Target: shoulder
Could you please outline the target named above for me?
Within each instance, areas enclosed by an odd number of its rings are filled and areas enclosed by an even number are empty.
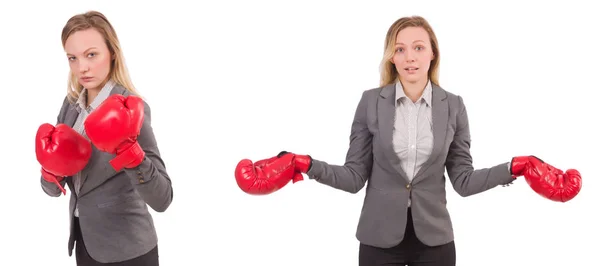
[[[76,104],[76,103],[71,101],[68,95],[66,95],[63,100],[62,104],[57,117],[57,122],[59,123],[63,123],[65,119],[66,115],[69,110],[75,110]]]
[[[376,87],[363,90],[361,94],[357,109],[362,110],[372,110],[378,105],[378,101],[383,100],[385,101],[393,99],[395,96],[395,84],[390,84],[382,86]]]
[[[72,103],[68,96],[68,95],[64,97],[61,107],[61,113],[65,110],[71,106],[74,106],[74,103]]]
[[[464,100],[462,96],[445,89],[438,85],[433,85],[432,88],[432,92],[435,96],[436,93],[438,98],[444,99],[449,102],[448,103],[450,108],[453,109],[463,109],[464,107]]]
[[[363,91],[363,95],[366,96],[372,97],[375,96],[382,94],[386,94],[392,92],[394,92],[395,86],[395,84],[390,84],[382,86],[367,89]]]
[[[363,90],[362,94],[365,95],[369,96],[372,95],[376,95],[380,94],[385,87],[377,87],[375,88],[371,88],[364,90]]]
[[[382,92],[384,87],[379,87],[375,88],[370,88],[362,91],[361,95],[360,95],[357,108],[362,110],[366,110],[372,108],[369,106],[376,106],[378,100]]]
[[[382,86],[381,86],[364,90],[363,91],[361,96],[362,100],[360,101],[368,101],[375,100],[381,97],[385,98],[394,97],[395,95],[395,84],[390,84]]]

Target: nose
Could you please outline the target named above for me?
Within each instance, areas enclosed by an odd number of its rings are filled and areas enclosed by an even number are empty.
[[[83,60],[82,59],[79,63],[79,71],[80,73],[84,73],[88,71],[89,69],[89,65]]]
[[[414,62],[415,60],[415,56],[414,51],[410,50],[407,50],[405,53],[405,57],[407,62]]]

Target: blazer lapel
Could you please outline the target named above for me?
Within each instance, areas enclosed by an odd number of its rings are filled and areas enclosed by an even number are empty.
[[[432,123],[433,139],[434,141],[431,155],[417,173],[413,179],[413,183],[426,171],[440,154],[442,149],[445,145],[449,112],[449,108],[446,93],[438,86],[432,83]]]
[[[77,110],[75,105],[71,104],[69,104],[68,109],[65,115],[64,120],[62,123],[68,125],[69,127],[73,127],[75,123],[78,116],[79,116],[79,112]]]
[[[377,112],[379,133],[381,140],[381,145],[385,155],[388,159],[393,167],[400,175],[403,178],[408,182],[408,179],[404,171],[401,166],[401,162],[394,150],[393,145],[393,134],[394,128],[396,107],[395,104],[395,84],[391,84],[384,87],[380,93],[380,98],[377,105]]]
[[[115,155],[103,152],[99,150],[92,144],[92,155],[90,159],[90,162],[82,172],[81,176],[82,180],[79,196],[83,195],[105,182],[109,177],[113,176],[116,172],[110,165],[108,161],[114,158]],[[125,94],[125,89],[119,85],[115,85],[111,91],[109,95],[118,94]],[[87,179],[92,175],[90,180]]]

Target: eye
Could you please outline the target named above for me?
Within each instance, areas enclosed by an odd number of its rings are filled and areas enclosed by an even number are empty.
[[[96,55],[93,51],[92,53],[90,53],[89,52],[88,57],[92,57]]]
[[[403,50],[403,48],[396,48],[395,52],[402,52]]]
[[[419,50],[423,50],[426,48],[422,46],[417,46],[416,49]]]
[[[70,61],[74,61],[76,58],[73,56],[69,56],[71,57],[68,57],[69,62]]]

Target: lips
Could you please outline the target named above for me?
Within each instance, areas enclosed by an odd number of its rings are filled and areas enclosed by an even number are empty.
[[[404,70],[409,71],[414,71],[420,69],[416,67],[406,67],[408,68],[404,68]]]

